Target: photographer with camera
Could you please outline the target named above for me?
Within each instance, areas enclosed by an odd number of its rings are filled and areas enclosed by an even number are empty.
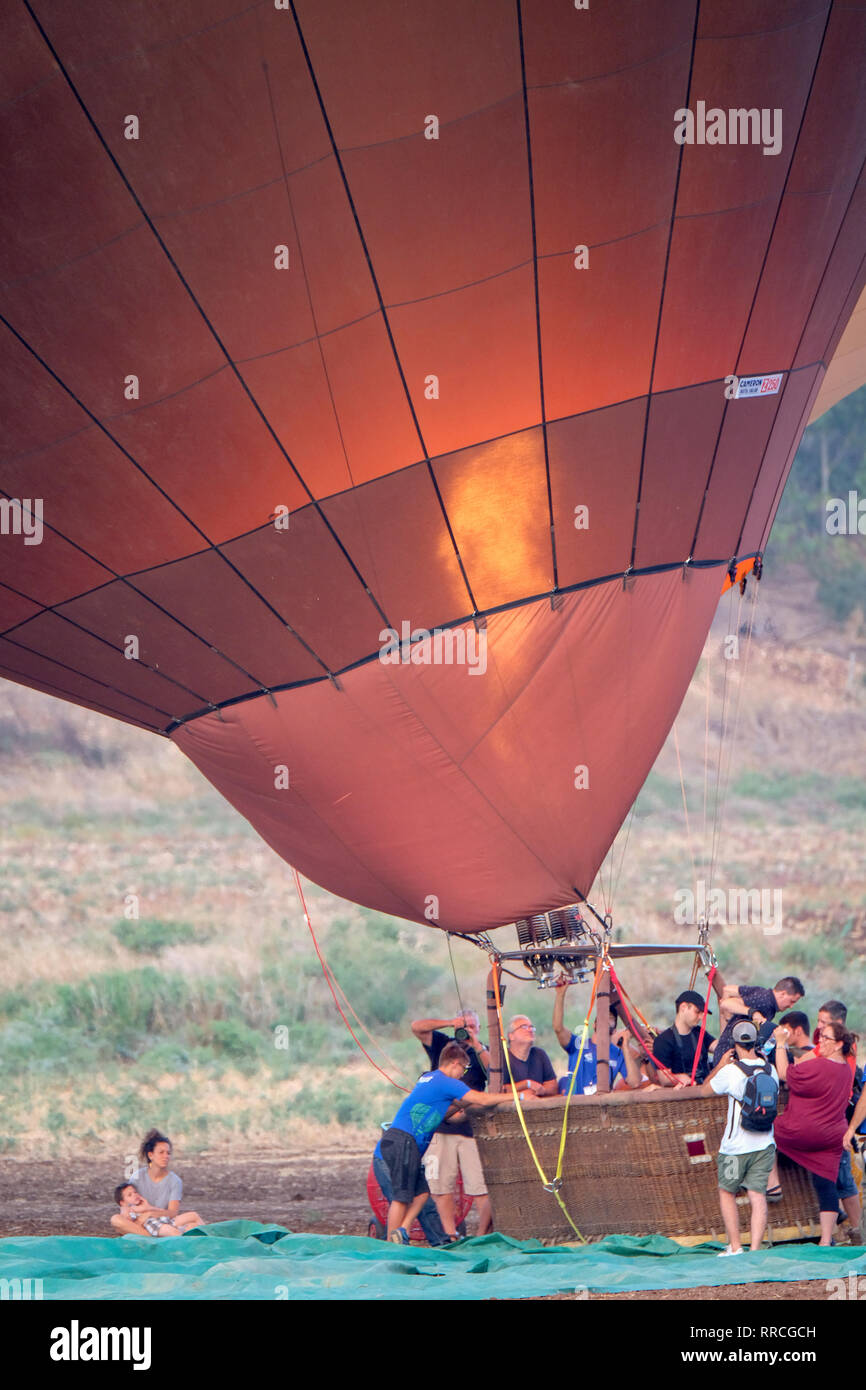
[[[479,1220],[478,1235],[484,1235],[492,1226],[490,1205],[477,1146],[466,1114],[457,1110],[452,1120],[448,1115],[435,1133],[425,1155],[425,1170],[428,1184],[446,1233],[456,1235],[455,1189],[459,1170],[466,1194],[474,1198]],[[468,1054],[471,1063],[462,1080],[474,1091],[485,1091],[487,1084],[489,1053],[479,1037],[479,1016],[471,1010],[452,1018],[429,1018],[414,1021],[411,1026],[413,1034],[422,1044],[434,1070],[445,1046],[452,1041],[458,1042]],[[443,1029],[453,1029],[453,1038],[447,1033]]]

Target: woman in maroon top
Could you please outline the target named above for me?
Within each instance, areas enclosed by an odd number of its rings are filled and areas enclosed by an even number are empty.
[[[810,1172],[819,1200],[821,1234],[820,1245],[831,1245],[839,1209],[836,1182],[847,1124],[846,1111],[851,1092],[852,1076],[846,1060],[856,1044],[856,1037],[835,1020],[821,1027],[817,1053],[808,1054],[789,1066],[785,1044],[786,1029],[775,1029],[775,1065],[781,1080],[787,1083],[790,1098],[786,1110],[774,1124],[774,1137],[778,1150]]]

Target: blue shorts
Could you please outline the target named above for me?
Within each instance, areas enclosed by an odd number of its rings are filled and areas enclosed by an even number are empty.
[[[844,1149],[841,1158],[836,1183],[837,1196],[842,1199],[858,1196],[858,1190],[852,1174],[851,1155],[849,1149]]]

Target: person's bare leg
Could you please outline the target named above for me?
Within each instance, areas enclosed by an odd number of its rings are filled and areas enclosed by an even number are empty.
[[[822,1211],[819,1213],[820,1219],[821,1237],[819,1243],[822,1247],[831,1245],[836,1226],[838,1211]]]
[[[856,1237],[860,1230],[862,1213],[861,1203],[859,1197],[855,1196],[842,1199],[842,1204],[851,1227],[853,1233]]]
[[[193,1226],[205,1224],[200,1216],[195,1212],[178,1213],[173,1219],[176,1225],[184,1230]]]
[[[728,1242],[732,1251],[741,1249],[739,1218],[735,1195],[719,1187],[719,1196],[721,1213],[724,1221]]]
[[[751,1209],[750,1220],[751,1250],[756,1251],[760,1249],[767,1224],[767,1202],[765,1194],[753,1191],[747,1189]]]
[[[408,1207],[408,1204],[395,1201],[392,1201],[389,1206],[387,1222],[387,1238],[389,1239],[394,1231],[405,1225],[405,1218]]]
[[[778,1161],[774,1160],[773,1166],[768,1179],[768,1190],[772,1190],[780,1186],[779,1179]]]
[[[444,1229],[446,1233],[452,1235],[456,1235],[456,1214],[454,1193],[432,1194]]]
[[[403,1206],[402,1202],[392,1202],[391,1209],[388,1213],[388,1237],[390,1241],[392,1235],[401,1225],[408,1235],[413,1221],[424,1206],[431,1193],[418,1193],[417,1197],[412,1197],[408,1208]],[[391,1226],[391,1210],[396,1207],[403,1207],[403,1220],[397,1220]]]
[[[489,1232],[492,1228],[492,1217],[490,1199],[488,1195],[484,1195],[475,1197],[475,1204],[478,1215],[478,1235],[480,1236]]]

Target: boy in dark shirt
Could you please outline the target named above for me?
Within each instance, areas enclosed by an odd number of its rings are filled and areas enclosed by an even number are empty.
[[[705,1001],[696,991],[686,990],[676,998],[676,1014],[673,1026],[659,1033],[652,1046],[654,1056],[675,1075],[675,1079],[689,1085],[698,1042]],[[706,1080],[710,1068],[708,1052],[714,1041],[713,1035],[705,1031],[695,1078],[696,1085]],[[664,1073],[659,1072],[658,1081],[663,1085],[673,1084]]]

